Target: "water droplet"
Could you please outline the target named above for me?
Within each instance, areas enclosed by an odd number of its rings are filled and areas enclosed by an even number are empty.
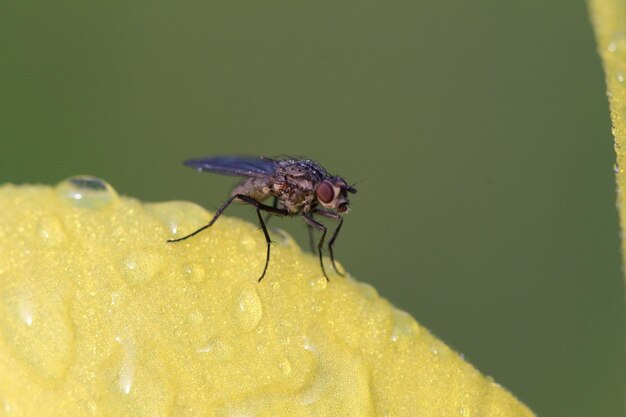
[[[127,328],[119,333],[111,341],[118,345],[112,350],[108,360],[104,361],[100,370],[97,374],[99,382],[97,401],[95,409],[107,410],[106,415],[113,415],[164,417],[170,416],[173,408],[176,391],[168,375],[164,361],[164,357],[158,353],[158,348],[139,345],[141,339],[135,339]]]
[[[207,344],[196,349],[196,352],[201,353],[207,354],[211,354],[215,359],[220,360],[228,360],[231,355],[231,350],[230,346],[226,343],[218,339],[211,339]]]
[[[76,176],[67,179],[58,184],[56,188],[59,195],[73,205],[80,208],[96,209],[100,209],[109,205],[118,200],[117,192],[105,181],[96,177],[86,176]]]
[[[470,408],[467,406],[463,405],[459,407],[459,413],[461,417],[471,417],[472,414]]]
[[[182,237],[204,225],[211,217],[209,213],[201,207],[193,203],[177,201],[171,201],[172,202],[150,203],[144,204],[144,208],[147,212],[160,221],[160,222],[170,233],[170,238],[175,238]]]
[[[316,347],[309,338],[305,336],[303,339],[303,348],[307,351],[313,352],[313,353],[317,352],[317,348]]]
[[[608,46],[608,50],[613,53],[619,52],[624,50],[626,46],[626,37],[623,32],[616,32],[613,36]]]
[[[89,400],[86,405],[88,413],[91,415],[95,415],[99,414],[98,411],[98,407],[97,403],[93,400]]]
[[[292,371],[292,367],[291,362],[286,358],[284,358],[278,362],[278,367],[280,370],[283,376],[288,376]]]
[[[257,242],[253,237],[249,235],[244,235],[241,240],[241,244],[246,250],[251,251],[256,250],[257,246]]]
[[[140,283],[148,281],[157,273],[162,261],[160,257],[155,253],[145,250],[136,250],[122,261],[121,269],[124,276],[126,278],[132,283]]]
[[[291,369],[290,373],[303,372],[303,374],[293,379],[298,379],[297,386],[290,387],[290,392],[269,391],[258,389],[240,399],[231,399],[217,406],[214,415],[219,417],[268,416],[285,414],[284,410],[289,410],[289,415],[313,415],[312,410],[325,410],[324,415],[347,415],[345,411],[349,405],[349,416],[371,416],[376,414],[372,397],[372,389],[369,385],[369,372],[361,358],[352,354],[350,350],[330,348],[325,343],[328,337],[321,335],[320,343],[314,349],[311,342],[305,338],[305,348],[311,353],[305,353],[304,357],[299,359],[297,368]],[[349,375],[349,378],[337,378],[337,375]],[[267,381],[260,381],[259,387],[266,385]],[[284,373],[289,369],[284,362]]]
[[[195,283],[199,283],[204,279],[205,275],[205,271],[203,267],[197,264],[186,264],[183,268],[185,278],[189,280],[190,282]]]
[[[500,389],[503,387],[497,382],[496,382],[492,376],[487,376],[486,378],[488,383],[494,388],[496,389]]]
[[[16,301],[18,313],[19,317],[23,323],[29,327],[33,326],[33,305],[32,298],[28,293],[23,293],[18,297]]]
[[[50,246],[57,246],[64,242],[66,238],[66,236],[59,218],[47,216],[40,219],[38,226],[39,237],[40,236],[44,243]]]
[[[326,278],[322,275],[320,276],[316,276],[311,279],[310,278],[309,284],[311,288],[315,291],[319,291],[323,290],[327,288],[328,282]]]
[[[20,417],[24,416],[24,413],[17,407],[6,399],[2,399],[2,407],[0,410],[0,416],[13,417]]]
[[[337,268],[338,273],[341,275],[346,276],[347,274],[347,272],[342,263],[336,260],[335,259],[335,264]],[[332,267],[332,262],[330,267],[332,271],[333,270],[334,272],[334,267]]]
[[[203,315],[201,311],[197,310],[194,310],[190,312],[188,316],[188,320],[193,324],[200,324],[203,320]]]
[[[53,383],[60,381],[64,376],[72,360],[74,341],[74,331],[68,313],[68,307],[66,302],[58,291],[50,288],[35,288],[46,284],[38,283],[29,288],[29,284],[22,282],[18,286],[10,287],[4,290],[0,302],[0,332],[7,343],[13,348],[20,360],[41,377]]]
[[[123,358],[118,375],[119,375],[118,386],[121,392],[126,395],[130,393],[133,385],[134,373],[135,350],[133,340],[119,335],[115,337],[115,341],[120,344],[123,350]]]
[[[430,350],[433,355],[442,357],[446,357],[450,351],[441,341],[435,340],[434,340],[430,347]]]
[[[364,283],[357,283],[358,287],[361,293],[365,299],[370,300],[376,299],[378,296],[376,289],[372,286],[368,284]]]
[[[393,327],[391,335],[391,339],[394,343],[403,338],[411,337],[415,337],[419,332],[419,328],[417,324],[413,318],[407,313],[401,310],[394,308],[392,313],[393,317]]]
[[[287,247],[291,246],[295,246],[295,241],[291,235],[282,229],[273,229],[272,232],[273,236],[272,237],[272,241],[281,246]]]
[[[249,331],[255,328],[259,322],[262,316],[262,304],[257,292],[253,287],[246,287],[240,294],[237,300],[236,313],[240,324],[242,328]]]
[[[111,300],[110,305],[115,307],[115,306],[119,305],[119,302],[121,295],[119,292],[115,291],[111,293]]]

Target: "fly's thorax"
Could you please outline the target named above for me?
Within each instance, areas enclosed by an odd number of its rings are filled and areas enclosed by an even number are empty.
[[[291,213],[307,212],[311,210],[312,206],[315,202],[315,196],[313,192],[298,187],[291,183],[282,181],[280,182],[273,182],[271,190],[271,194],[277,197],[280,202],[280,205]]]
[[[319,182],[328,175],[324,168],[322,167],[314,161],[307,159],[289,159],[280,161],[278,164],[277,174],[292,177],[294,178],[303,177],[307,178],[315,182]]]

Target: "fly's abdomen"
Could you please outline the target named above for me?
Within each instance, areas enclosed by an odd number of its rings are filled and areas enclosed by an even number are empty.
[[[233,196],[239,194],[246,195],[258,201],[263,201],[271,195],[267,180],[263,178],[258,178],[250,177],[252,178],[247,178],[242,181],[232,190],[230,195]]]

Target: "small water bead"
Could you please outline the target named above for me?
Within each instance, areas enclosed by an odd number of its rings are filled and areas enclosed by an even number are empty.
[[[194,263],[190,264],[183,265],[183,270],[185,278],[189,280],[189,282],[195,283],[199,283],[203,280],[205,276],[205,272],[204,268],[200,265]]]
[[[2,402],[2,406],[0,409],[0,416],[13,417],[20,417],[24,416],[24,413],[17,407],[12,403],[5,399],[3,399]]]
[[[86,405],[87,410],[90,415],[95,415],[99,414],[99,410],[98,405],[95,400],[89,400]]]
[[[261,301],[256,290],[252,287],[248,287],[241,292],[237,300],[236,311],[237,317],[242,328],[249,331],[255,328],[261,319],[263,310]]]
[[[88,176],[76,176],[67,179],[58,184],[56,188],[59,195],[64,199],[76,207],[91,209],[100,209],[110,205],[118,200],[117,192],[105,181],[96,177]]]
[[[188,319],[190,323],[195,324],[199,324],[203,322],[204,317],[201,311],[197,310],[192,310],[188,315]]]
[[[124,277],[131,283],[141,283],[150,280],[157,272],[163,260],[156,253],[146,250],[136,250],[129,254],[127,258],[122,261],[121,268]]]
[[[38,226],[38,231],[39,235],[44,243],[49,246],[58,246],[66,240],[66,235],[63,229],[63,227],[59,219],[51,216],[47,216],[40,219]]]
[[[29,301],[24,300],[23,302],[20,302],[19,309],[19,314],[22,321],[30,328],[33,324],[33,312],[32,303]]]
[[[171,416],[176,391],[165,368],[157,355],[145,350],[145,346],[140,341],[135,339],[132,333],[125,329],[119,332],[111,341],[117,347],[112,352],[108,360],[102,363],[102,368],[97,374],[100,384],[97,391],[101,394],[97,397],[96,411],[103,415],[145,416],[158,417]]]
[[[436,356],[445,357],[450,351],[443,343],[437,340],[436,340],[431,344],[430,349],[431,353]]]
[[[224,342],[219,339],[212,339],[206,344],[196,349],[196,353],[206,354],[210,354],[214,358],[221,361],[228,360],[231,355],[231,348],[228,343]]]
[[[182,237],[192,232],[208,222],[211,216],[205,209],[193,203],[178,201],[169,201],[171,202],[150,203],[144,205],[144,209],[159,221],[169,233],[168,238],[175,238]]]
[[[0,335],[14,350],[23,361],[28,366],[41,377],[51,382],[57,382],[62,379],[71,362],[74,348],[74,330],[69,316],[67,307],[60,295],[52,290],[33,288],[28,289],[28,283],[21,282],[19,286],[11,287],[4,289],[0,301]],[[35,287],[39,284],[30,284]]]
[[[622,32],[616,32],[613,36],[608,46],[608,50],[613,53],[622,52],[626,51],[626,35]]]
[[[393,326],[391,336],[391,341],[396,342],[403,338],[414,337],[420,332],[419,328],[417,324],[413,318],[407,313],[401,310],[393,308]]]
[[[316,276],[311,279],[310,278],[309,284],[311,288],[315,291],[321,291],[326,289],[328,284],[328,282],[326,278],[322,275],[320,276]]]
[[[279,361],[277,365],[281,372],[283,376],[288,376],[292,371],[292,366],[290,361],[286,357]]]
[[[470,408],[467,406],[463,405],[459,407],[459,415],[462,417],[471,417],[473,413],[472,413]]]
[[[291,235],[282,229],[272,229],[272,233],[271,237],[273,242],[281,246],[287,247],[295,245],[295,241]]]
[[[255,251],[257,248],[257,243],[256,239],[249,235],[246,235],[242,237],[241,242],[242,247],[249,251]]]
[[[128,395],[132,388],[134,380],[134,373],[135,351],[134,344],[130,338],[126,338],[119,335],[115,337],[115,341],[120,344],[123,350],[123,357],[118,376],[119,374],[118,387],[123,394]]]
[[[378,293],[374,287],[368,284],[364,283],[357,283],[358,288],[361,293],[365,299],[370,300],[376,299],[378,297]]]

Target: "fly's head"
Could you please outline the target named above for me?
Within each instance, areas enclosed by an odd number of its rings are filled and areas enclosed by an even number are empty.
[[[349,207],[349,202],[347,194],[351,193],[355,194],[357,191],[353,186],[348,185],[344,179],[340,177],[328,177],[318,184],[315,190],[316,197],[319,204],[325,208],[333,210],[342,213],[347,211]]]

